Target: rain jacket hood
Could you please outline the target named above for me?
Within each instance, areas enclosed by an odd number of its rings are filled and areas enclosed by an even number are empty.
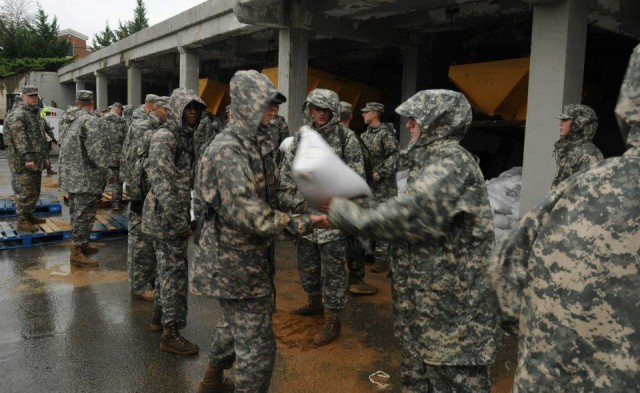
[[[202,113],[206,107],[205,103],[202,100],[193,90],[185,88],[177,88],[171,94],[169,102],[170,111],[168,123],[175,123],[179,126],[183,126],[182,117],[185,108],[192,102],[199,104],[198,107],[199,114],[197,118],[196,123],[193,127],[185,125],[181,128],[187,131],[190,130],[192,133],[198,126]]]
[[[236,72],[230,82],[230,89],[231,103],[229,111],[229,125],[234,127],[237,130],[250,130],[253,135],[257,133],[261,125],[261,121],[270,102],[283,102],[286,100],[282,94],[277,92],[271,81],[265,75],[254,70]]]
[[[305,124],[313,127],[314,121],[310,113],[310,104],[320,108],[330,109],[332,117],[325,125],[316,130],[322,134],[325,130],[332,129],[339,124],[340,118],[338,110],[340,101],[338,95],[333,91],[326,89],[314,89],[309,94],[303,106],[303,115]]]
[[[624,140],[629,148],[634,148],[637,154],[640,147],[640,44],[633,51],[625,77],[622,84],[618,101],[615,110],[616,117]]]
[[[560,138],[571,142],[575,142],[585,140],[592,140],[598,128],[598,119],[595,111],[588,106],[579,104],[564,105],[562,114],[570,117],[572,121],[569,132],[566,136]]]

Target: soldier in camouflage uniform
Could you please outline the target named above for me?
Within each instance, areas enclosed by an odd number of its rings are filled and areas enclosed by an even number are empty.
[[[472,120],[471,106],[462,94],[447,90],[425,90],[414,95],[396,109],[397,113],[410,119],[406,127],[420,133],[419,139],[410,144],[399,164],[410,169],[405,193],[370,208],[364,208],[349,200],[337,199],[330,203],[329,219],[332,224],[348,233],[392,242],[395,249],[392,284],[397,333],[402,343],[402,389],[411,392],[490,392],[488,366],[492,361],[496,347],[497,330],[495,309],[487,300],[490,290],[486,274],[487,265],[485,261],[494,244],[491,212],[483,176],[473,156],[459,144]]]
[[[61,147],[59,158],[59,188],[69,194],[69,201],[72,231],[71,236],[71,252],[70,261],[72,266],[89,267],[94,267],[99,264],[87,255],[99,251],[89,244],[89,236],[94,223],[97,209],[97,203],[105,186],[105,182],[109,173],[110,158],[108,153],[105,135],[100,130],[97,118],[92,114],[94,101],[92,92],[87,90],[79,90],[76,94],[75,106],[68,110],[64,115],[65,130],[64,141]]]
[[[640,276],[637,271],[640,264],[640,152],[640,45],[634,51],[622,86],[616,112],[628,149],[622,157],[614,157],[593,165],[587,170],[558,184],[537,207],[527,213],[502,241],[490,260],[491,283],[496,292],[504,319],[515,323],[518,336],[519,352],[513,391],[622,392],[637,390],[640,379],[640,317]]]
[[[146,118],[140,118],[133,122],[128,132],[127,137],[130,143],[123,146],[121,168],[127,168],[123,173],[123,178],[127,185],[127,189],[130,200],[130,205],[128,215],[128,243],[127,264],[131,295],[139,299],[152,301],[155,294],[154,290],[157,273],[156,255],[153,246],[152,238],[142,233],[142,209],[144,197],[141,187],[142,169],[135,166],[142,163],[138,160],[141,155],[145,155],[149,152],[143,143],[150,140],[150,135],[166,121],[166,112],[168,104],[168,97],[154,97],[153,102],[153,109]],[[161,322],[149,327],[158,331],[162,330]],[[158,112],[165,118],[160,118]]]
[[[46,221],[33,216],[34,210],[40,194],[42,171],[46,158],[46,145],[45,122],[39,114],[38,101],[38,88],[31,85],[25,85],[22,90],[22,101],[17,104],[6,117],[4,125],[4,141],[7,152],[7,157],[12,178],[12,187],[14,191],[18,218],[17,230],[35,232],[39,229],[37,225]]]
[[[120,171],[120,164],[125,137],[127,132],[126,121],[122,116],[123,105],[117,102],[109,106],[109,112],[97,120],[101,131],[104,135],[107,151],[109,158],[109,169],[115,179],[113,186],[113,210],[122,210],[123,181],[122,180],[123,177]]]
[[[179,330],[186,325],[188,272],[187,261],[187,240],[192,232],[190,226],[190,194],[193,182],[193,133],[197,128],[201,115],[205,108],[204,103],[194,91],[184,88],[177,88],[171,95],[169,105],[170,111],[168,120],[150,137],[148,157],[145,162],[144,167],[150,186],[143,205],[142,222],[142,234],[152,237],[157,263],[157,274],[155,298],[155,310],[152,319],[152,326],[161,323],[163,331],[160,341],[160,349],[180,355],[193,355],[198,353],[199,347],[180,335]]]
[[[301,235],[310,232],[314,218],[317,222],[324,218],[301,215],[294,217],[276,210],[271,202],[275,197],[275,179],[264,175],[270,171],[265,164],[274,165],[264,159],[263,143],[269,143],[268,151],[274,148],[268,132],[269,122],[276,112],[277,104],[286,101],[283,95],[277,92],[267,77],[253,70],[236,72],[230,83],[231,102],[230,121],[220,136],[206,148],[199,166],[195,191],[208,208],[195,256],[199,270],[194,273],[192,283],[201,292],[217,298],[221,306],[223,317],[216,329],[211,347],[209,364],[198,392],[220,392],[229,385],[223,381],[223,370],[231,367],[235,361],[236,392],[267,392],[275,359],[275,340],[272,324],[272,314],[275,308],[273,279],[275,270],[272,251],[275,237],[286,230]]]
[[[562,114],[557,116],[560,121],[560,139],[554,144],[554,157],[556,158],[557,170],[552,183],[552,188],[556,186],[561,182],[577,172],[588,168],[594,164],[603,160],[604,158],[600,150],[592,142],[598,127],[598,120],[595,111],[586,105],[574,104],[564,106]]]
[[[138,119],[143,119],[147,118],[150,112],[152,111],[155,100],[158,96],[154,94],[147,94],[145,98],[145,103],[141,105],[132,112],[131,118],[131,122],[132,122]]]
[[[302,316],[320,315],[326,308],[324,328],[313,339],[314,344],[319,346],[328,344],[339,335],[341,326],[340,314],[346,303],[347,280],[345,274],[344,267],[346,248],[346,240],[344,234],[334,229],[316,229],[312,234],[299,238],[296,245],[298,266],[302,285],[309,298],[306,305],[292,312]],[[338,108],[339,98],[335,92],[324,89],[314,89],[309,94],[304,104],[303,113],[305,123],[316,130],[343,161],[364,179],[364,164],[360,144],[352,131],[339,124]],[[292,164],[295,152],[300,140],[300,133],[298,130],[282,162],[279,195],[280,210],[302,213],[311,211],[302,195],[298,191],[292,176]]]
[[[381,116],[384,112],[384,106],[376,102],[370,102],[362,109],[364,121],[368,128],[360,137],[368,150],[371,169],[371,185],[374,199],[377,203],[381,203],[397,195],[397,188],[396,177],[397,167],[398,141],[396,135],[396,131],[391,123],[381,123]],[[372,272],[379,273],[386,271],[389,265],[389,244],[385,241],[377,241],[372,244],[375,257],[375,262],[371,269]]]
[[[376,288],[364,282],[365,272],[364,263],[365,265],[365,250],[361,241],[356,237],[346,236],[346,257],[348,269],[348,292],[354,295],[372,295],[378,292]],[[349,128],[353,110],[352,105],[344,101],[339,101],[338,114],[340,118],[340,125]]]

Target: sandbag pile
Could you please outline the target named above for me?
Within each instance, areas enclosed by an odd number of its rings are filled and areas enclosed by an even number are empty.
[[[298,190],[313,208],[329,202],[331,198],[336,197],[351,198],[363,196],[372,196],[372,192],[364,179],[348,166],[335,154],[333,150],[316,131],[305,125],[301,130],[301,139],[296,151],[292,166],[292,175]]]
[[[487,186],[491,208],[493,216],[493,223],[497,241],[506,234],[520,218],[519,206],[522,172],[522,167],[514,167],[509,170],[504,172],[497,177],[487,181]]]

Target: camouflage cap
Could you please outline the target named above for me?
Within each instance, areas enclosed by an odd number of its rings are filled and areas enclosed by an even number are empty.
[[[30,96],[33,95],[38,95],[38,89],[36,86],[30,85],[24,85],[22,89],[22,94]]]
[[[352,105],[347,102],[343,101],[340,101],[338,107],[338,116],[345,116],[351,113],[353,108],[352,109]]]
[[[334,114],[336,114],[338,109],[339,99],[337,93],[327,89],[317,88],[309,93],[305,102],[306,104],[310,104],[323,109],[328,109]]]
[[[117,107],[121,109],[122,111],[124,108],[123,104],[122,104],[118,102],[114,102],[113,104],[109,106],[109,110],[110,109],[114,107]]]
[[[368,102],[363,109],[360,110],[363,112],[368,112],[373,111],[377,112],[381,114],[384,113],[384,105],[380,103],[374,102]]]
[[[154,103],[159,96],[158,96],[154,94],[147,94],[145,98],[145,103]]]
[[[572,120],[571,130],[592,138],[596,131],[598,124],[598,120],[596,112],[590,106],[579,104],[570,104],[564,106],[561,114],[556,118],[563,120]]]
[[[92,91],[86,90],[78,90],[76,93],[76,100],[88,102],[94,99],[94,96]]]
[[[154,103],[157,106],[165,109],[170,110],[169,102],[171,97],[167,96],[155,96]]]

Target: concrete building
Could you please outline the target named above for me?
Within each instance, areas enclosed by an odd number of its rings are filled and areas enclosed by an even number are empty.
[[[453,88],[447,77],[448,66],[457,63],[468,63],[530,56],[527,120],[526,126],[474,132],[476,140],[495,153],[498,144],[516,134],[513,151],[522,152],[518,158],[524,167],[521,208],[528,209],[547,192],[555,169],[551,154],[558,136],[556,115],[564,104],[584,102],[591,90],[604,124],[613,124],[610,114],[630,51],[640,37],[640,9],[637,0],[353,0],[346,1],[228,0],[209,0],[180,14],[96,52],[59,70],[59,83],[74,89],[90,88],[96,91],[98,108],[105,108],[112,100],[140,104],[145,93],[169,94],[174,87],[183,86],[197,89],[200,76],[227,83],[237,69],[278,67],[279,89],[290,98],[281,110],[294,130],[302,123],[299,110],[306,95],[307,67],[312,67],[369,85],[383,88],[386,94],[385,103],[391,108],[418,90],[429,88]],[[615,125],[603,132],[610,155],[616,154]]]

